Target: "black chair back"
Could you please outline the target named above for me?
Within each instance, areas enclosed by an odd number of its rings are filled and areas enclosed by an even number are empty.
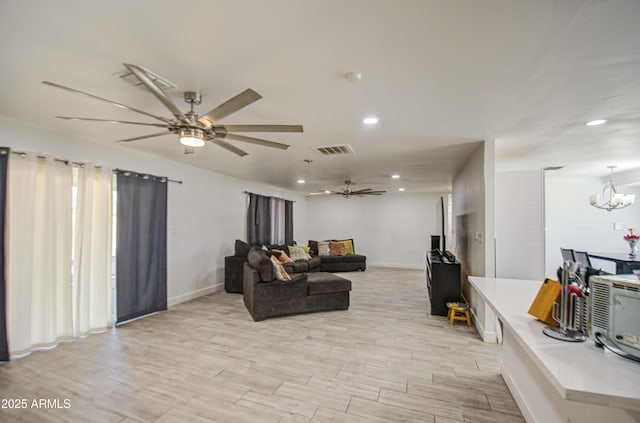
[[[562,256],[563,261],[571,261],[575,262],[576,260],[574,254],[574,250],[572,249],[568,249],[560,248]]]
[[[591,267],[591,264],[589,256],[587,252],[579,251],[575,251],[573,252],[575,260],[575,261],[581,264],[581,267]]]

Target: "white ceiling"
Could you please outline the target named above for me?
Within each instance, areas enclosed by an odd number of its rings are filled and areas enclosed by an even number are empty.
[[[409,191],[448,191],[454,175],[481,140],[495,139],[498,170],[534,169],[564,164],[572,174],[606,175],[608,164],[617,164],[620,172],[640,167],[640,1],[538,0],[534,1],[416,0],[312,0],[91,1],[3,0],[0,4],[0,114],[62,133],[109,144],[118,139],[157,132],[136,126],[57,120],[55,115],[149,121],[143,116],[39,83],[46,79],[170,118],[170,113],[151,95],[112,76],[127,62],[147,67],[179,86],[167,93],[185,111],[189,108],[182,100],[182,90],[201,90],[204,103],[196,109],[203,113],[245,89],[256,89],[264,98],[221,121],[227,124],[303,124],[304,134],[254,134],[259,137],[292,144],[287,151],[236,143],[251,155],[241,158],[211,144],[190,156],[184,156],[175,135],[133,142],[127,146],[226,174],[307,192],[340,187],[346,178],[358,182],[357,186],[393,190],[403,185]],[[353,156],[336,158],[323,157],[313,147],[348,143],[357,151]],[[584,127],[584,121],[605,117],[610,123],[597,127]],[[369,128],[360,122],[366,115],[377,115],[381,122]],[[364,76],[358,84],[348,81],[344,75],[355,70]],[[399,181],[388,178],[394,171],[403,175]],[[304,187],[295,183],[300,177],[308,181]]]

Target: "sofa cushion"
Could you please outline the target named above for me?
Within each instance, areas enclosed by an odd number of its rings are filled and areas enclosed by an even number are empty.
[[[318,256],[314,256],[311,258],[306,260],[307,263],[309,267],[308,271],[312,271],[315,269],[319,268],[321,264],[321,258]]]
[[[351,281],[330,273],[323,272],[307,273],[308,287],[308,295],[315,295],[351,291]]]
[[[322,256],[321,259],[323,263],[335,263],[356,262],[363,262],[366,260],[366,256],[355,254],[350,255],[340,256]]]
[[[235,241],[234,250],[234,255],[237,257],[242,257],[246,258],[250,249],[251,249],[251,246],[245,242],[241,240],[237,240]]]
[[[257,247],[252,247],[249,251],[247,256],[250,266],[258,271],[260,278],[262,282],[269,282],[275,280],[275,273],[273,265],[271,261],[267,255],[265,251]]]
[[[286,271],[291,274],[292,273],[303,273],[307,271],[309,267],[307,261],[305,260],[301,260],[299,261],[286,263],[284,264],[283,265]]]
[[[341,241],[330,241],[329,244],[329,251],[330,249],[329,255],[334,256],[344,256],[345,254],[345,244]]]
[[[291,278],[284,268],[282,264],[275,256],[271,256],[270,259],[272,263],[276,278],[278,280],[284,281],[291,280]]]
[[[313,240],[309,240],[308,243],[309,248],[310,250],[310,254],[313,256],[317,256],[318,254],[318,241]]]

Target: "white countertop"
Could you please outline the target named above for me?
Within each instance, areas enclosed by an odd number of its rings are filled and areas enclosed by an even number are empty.
[[[617,356],[610,352],[596,347],[592,340],[580,343],[564,342],[545,336],[542,332],[545,324],[526,313],[543,282],[539,281],[488,278],[469,276],[469,282],[495,312],[503,323],[504,331],[510,331],[545,377],[549,380],[561,397],[568,400],[628,409],[640,410],[640,364]]]

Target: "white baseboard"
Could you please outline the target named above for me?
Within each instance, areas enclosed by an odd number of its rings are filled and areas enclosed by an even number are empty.
[[[498,338],[496,332],[485,328],[484,322],[478,318],[472,305],[467,299],[464,294],[461,293],[461,296],[464,302],[470,305],[470,312],[474,326],[484,342],[487,343],[498,343]]]
[[[216,292],[220,291],[224,289],[224,284],[220,283],[212,286],[194,291],[174,297],[168,299],[168,306],[169,308],[182,303]]]
[[[400,268],[407,269],[424,270],[426,265],[408,264],[388,263],[378,262],[367,262],[367,266],[374,267]]]

